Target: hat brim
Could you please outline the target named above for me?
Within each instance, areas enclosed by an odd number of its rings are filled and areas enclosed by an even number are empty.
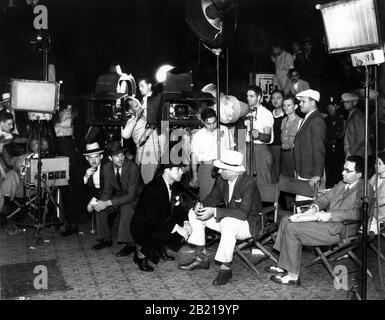
[[[104,152],[104,150],[100,148],[98,148],[96,149],[90,150],[83,153],[84,156],[95,154],[99,154]]]
[[[111,152],[108,153],[108,156],[112,156],[122,153],[126,153],[128,149],[129,148],[124,148]]]
[[[245,172],[246,170],[244,166],[242,165],[232,165],[226,164],[219,160],[215,160],[213,163],[214,166],[220,169],[224,169],[231,170],[237,172]]]

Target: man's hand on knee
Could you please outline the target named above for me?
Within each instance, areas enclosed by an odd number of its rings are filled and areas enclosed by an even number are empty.
[[[99,200],[95,206],[94,207],[97,212],[99,212],[105,210],[107,207],[112,205],[110,200],[105,201]]]

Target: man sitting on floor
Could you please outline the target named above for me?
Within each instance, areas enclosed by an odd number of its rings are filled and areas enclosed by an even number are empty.
[[[188,242],[196,246],[196,258],[189,263],[179,265],[179,268],[184,270],[205,269],[209,269],[209,262],[205,245],[205,228],[207,227],[221,233],[221,237],[215,258],[218,261],[222,263],[219,273],[213,283],[215,285],[225,285],[232,277],[231,265],[236,241],[251,238],[255,233],[256,228],[260,228],[260,223],[258,213],[262,208],[259,191],[254,180],[245,173],[246,170],[243,165],[243,154],[229,149],[222,152],[220,160],[215,160],[213,163],[215,167],[219,168],[219,176],[211,192],[202,202],[197,204],[194,209],[189,211],[189,219],[192,229],[192,233],[188,239]]]
[[[266,271],[277,274],[270,277],[271,280],[277,283],[287,285],[299,285],[300,281],[299,278],[301,263],[301,259],[302,245],[309,246],[326,246],[337,244],[340,240],[345,235],[347,226],[342,223],[345,220],[356,220],[359,222],[362,218],[361,211],[364,186],[364,182],[362,178],[364,167],[364,160],[359,156],[349,156],[346,160],[342,173],[343,179],[335,187],[316,198],[308,211],[288,217],[284,217],[281,221],[274,247],[274,248],[280,252],[278,266],[267,267]],[[369,206],[369,212],[371,212],[371,205],[373,202],[373,190],[370,185],[368,190]],[[349,226],[349,235],[357,234],[359,225],[358,223],[353,226]]]

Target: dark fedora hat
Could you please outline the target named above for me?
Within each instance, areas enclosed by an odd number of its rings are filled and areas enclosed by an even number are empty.
[[[115,140],[110,142],[107,145],[107,152],[108,156],[112,156],[116,155],[120,153],[126,153],[128,149],[129,148],[122,148],[122,147],[119,141]]]
[[[161,163],[160,166],[161,169],[165,169],[169,168],[170,169],[174,167],[182,168],[187,166],[189,165],[182,162],[173,162],[170,160],[166,163]]]

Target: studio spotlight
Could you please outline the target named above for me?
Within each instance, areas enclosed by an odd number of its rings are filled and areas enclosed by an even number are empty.
[[[166,65],[162,65],[157,71],[155,77],[156,81],[159,83],[163,83],[167,78],[167,72],[168,72],[175,68],[176,67],[167,64]]]

